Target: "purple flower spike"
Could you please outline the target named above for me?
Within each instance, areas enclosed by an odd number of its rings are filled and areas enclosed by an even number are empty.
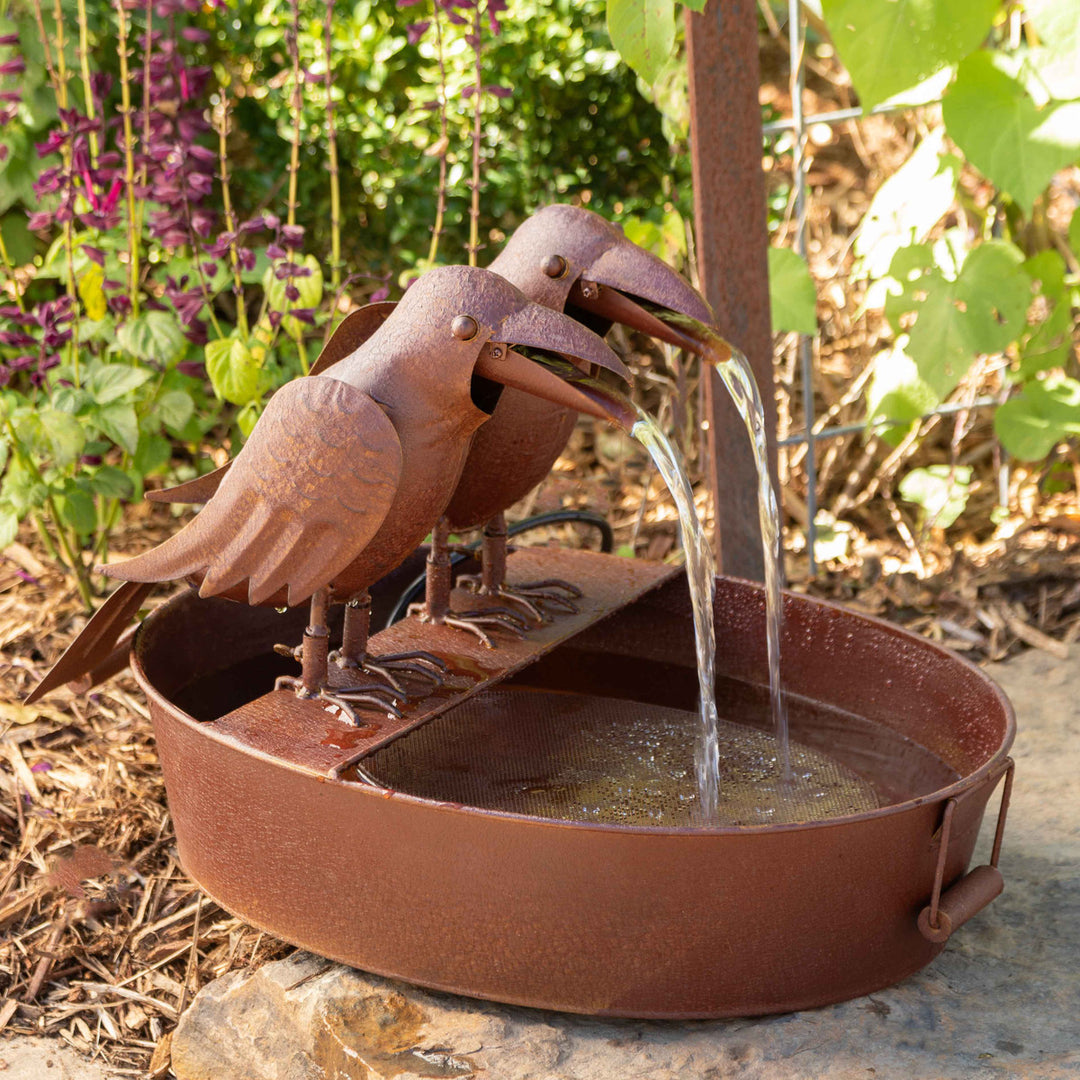
[[[427,20],[407,25],[406,27],[408,44],[415,45],[421,40],[431,24],[431,20]]]
[[[315,326],[315,313],[313,308],[294,308],[289,311],[290,315],[300,321],[309,325]]]
[[[15,57],[0,64],[0,75],[16,75],[24,73],[26,69],[26,65],[25,60],[21,57]]]
[[[304,233],[304,227],[295,225],[286,225],[281,228],[281,242],[286,248],[297,249],[301,247],[303,243]]]
[[[0,46],[13,46],[20,44],[19,34],[15,33],[0,35]]]
[[[195,43],[204,43],[210,40],[211,34],[207,30],[195,27],[186,27],[181,30],[181,35],[185,40]]]
[[[82,250],[90,260],[104,268],[105,257],[104,252],[99,248],[86,244],[82,244]]]

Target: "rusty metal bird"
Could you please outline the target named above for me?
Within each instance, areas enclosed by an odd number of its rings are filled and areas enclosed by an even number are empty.
[[[490,267],[535,301],[571,317],[604,335],[615,321],[675,345],[697,351],[697,344],[638,302],[708,324],[713,320],[709,307],[690,284],[658,258],[627,239],[619,227],[583,208],[558,204],[541,209],[518,228]],[[444,539],[449,531],[460,532],[484,526],[483,573],[474,579],[458,579],[485,595],[497,596],[538,619],[542,602],[570,608],[578,590],[570,583],[552,580],[508,587],[505,581],[507,543],[504,511],[526,495],[548,474],[565,445],[578,415],[564,405],[509,389],[503,393],[490,420],[476,432],[458,484],[434,536],[433,561],[441,565],[450,559]]]
[[[303,675],[290,681],[300,695],[330,698],[353,720],[351,701],[387,706],[382,697],[394,687],[352,686],[329,688],[326,605],[346,602],[346,637],[338,660],[342,667],[365,667],[367,588],[414,551],[441,515],[458,480],[473,434],[492,413],[504,388],[516,388],[598,416],[608,416],[611,409],[513,348],[527,347],[565,358],[582,370],[620,365],[600,339],[572,320],[531,301],[499,276],[479,268],[445,267],[422,276],[384,321],[380,311],[345,327],[318,374],[288,382],[273,397],[236,459],[203,487],[209,497],[202,511],[170,539],[145,554],[100,569],[124,582],[27,700],[33,701],[52,688],[79,676],[107,653],[154,583],[187,578],[201,592],[252,604],[295,606],[310,600],[311,620],[298,653]],[[415,674],[424,668],[437,679],[438,659],[421,653],[377,658],[376,673],[385,673],[395,664]]]

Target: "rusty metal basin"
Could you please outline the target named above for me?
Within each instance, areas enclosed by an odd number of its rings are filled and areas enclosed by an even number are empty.
[[[896,781],[881,808],[813,823],[705,828],[567,822],[380,790],[358,781],[317,774],[223,736],[205,721],[234,709],[274,673],[259,667],[273,642],[302,628],[303,612],[283,614],[184,595],[148,618],[135,642],[134,670],[149,700],[184,871],[223,907],[275,936],[354,966],[428,987],[510,1003],[601,1015],[647,1018],[708,1018],[790,1011],[848,999],[894,983],[931,962],[955,928],[997,895],[1002,883],[995,865],[967,870],[988,798],[1004,775],[1001,826],[1011,774],[1012,707],[981,671],[943,649],[890,625],[811,598],[786,595],[783,659],[796,739],[827,749],[837,717],[853,717],[871,751],[876,730],[911,744],[939,766],[928,771],[896,761]],[[696,690],[689,600],[683,578],[675,578],[565,643],[513,677],[510,685],[692,709]],[[762,590],[744,581],[719,577],[715,609],[719,702],[730,711],[761,701],[766,683]],[[195,705],[189,688],[198,681],[213,692]]]

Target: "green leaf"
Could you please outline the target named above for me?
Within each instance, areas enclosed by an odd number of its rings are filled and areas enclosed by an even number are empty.
[[[255,426],[262,411],[259,401],[252,401],[243,407],[237,415],[236,422],[244,438],[247,439],[250,435]]]
[[[16,540],[20,518],[10,503],[0,503],[0,549],[5,548]]]
[[[93,370],[85,384],[86,389],[98,405],[105,405],[118,399],[147,382],[154,375],[151,370],[120,363],[102,365]]]
[[[105,436],[129,453],[134,454],[137,448],[139,438],[138,419],[133,405],[116,402],[97,410],[92,416],[92,420]]]
[[[648,84],[654,83],[673,49],[675,36],[674,0],[607,0],[607,27],[613,44],[624,61]]]
[[[913,470],[903,477],[899,486],[899,493],[904,500],[919,505],[923,510],[925,523],[946,529],[954,523],[963,511],[967,503],[972,473],[971,466],[958,466],[952,469],[949,465],[939,464]]]
[[[0,225],[4,243],[7,249],[9,257],[15,266],[21,266],[32,261],[35,253],[35,242],[34,238],[27,228],[26,219],[22,213],[16,211],[4,215]]]
[[[0,490],[3,500],[11,504],[20,517],[42,505],[48,493],[46,487],[41,483],[36,474],[21,463],[19,459],[15,458],[9,462]]]
[[[1029,214],[1035,199],[1044,191],[1054,175],[1080,157],[1080,101],[1038,108],[1021,83],[1002,70],[1003,61],[988,52],[978,52],[967,58],[959,67],[956,81],[944,99],[943,116],[949,136],[955,141],[970,162]]]
[[[1030,322],[1019,344],[1019,374],[1026,379],[1038,372],[1064,366],[1070,354],[1073,323],[1069,299],[1069,291],[1065,280],[1066,266],[1063,257],[1056,251],[1047,249],[1025,261],[1022,267],[1041,303],[1035,305],[1035,319]]]
[[[285,288],[289,283],[288,279],[277,279],[271,266],[267,267],[262,278],[262,283],[267,296],[267,306],[270,311],[279,311],[285,315],[282,325],[286,334],[294,338],[303,334],[305,328],[298,320],[286,314],[291,308],[318,308],[323,297],[324,281],[321,267],[315,256],[307,255],[301,263],[312,272],[308,276],[292,278],[292,283],[299,291],[299,298],[292,302],[285,297]]]
[[[918,366],[899,343],[892,348],[881,351],[874,357],[872,378],[867,393],[868,420],[884,419],[897,421],[900,425],[908,425],[935,408],[940,401],[938,395],[920,376]],[[891,429],[887,428],[879,431],[888,441]]]
[[[112,466],[104,465],[97,469],[90,477],[90,486],[94,492],[108,498],[126,499],[130,498],[133,492],[133,485],[131,480],[124,471]]]
[[[1080,97],[1080,0],[1025,0],[1024,7],[1027,19],[1043,44],[1027,53],[1026,61],[1039,85],[1052,99],[1069,100]]]
[[[1000,5],[1000,0],[822,0],[822,12],[840,58],[850,74],[864,108],[868,109],[912,88],[931,75],[962,60],[985,39]]]
[[[684,6],[690,10],[697,13],[703,12],[707,4],[708,0],[683,0]]]
[[[817,334],[816,299],[816,289],[804,259],[791,249],[769,247],[768,252],[768,269],[772,328],[773,332],[793,331],[810,335]]]
[[[94,500],[91,494],[82,488],[71,483],[57,499],[61,519],[70,526],[83,538],[96,530],[97,518]]]
[[[950,208],[954,198],[961,162],[952,155],[941,155],[945,129],[939,127],[924,138],[912,155],[878,190],[860,226],[853,248],[857,261],[854,273],[860,277],[883,278],[899,248],[923,241],[930,230]]]
[[[943,400],[966,373],[976,355],[1002,351],[1023,332],[1031,285],[1022,269],[1022,253],[1007,241],[987,241],[965,257],[947,240],[934,246],[935,259],[947,269],[931,269],[922,276],[908,275],[912,280],[902,299],[890,299],[885,310],[895,326],[898,312],[913,311],[918,315],[905,351],[916,363],[920,378]]]
[[[162,393],[158,398],[156,404],[157,413],[162,423],[175,430],[180,430],[188,423],[194,411],[194,404],[191,395],[182,390],[170,390]]]
[[[158,471],[167,466],[171,458],[171,446],[168,440],[161,436],[143,433],[139,441],[132,463],[134,469],[142,476],[146,476]]]
[[[62,468],[74,463],[83,451],[86,440],[86,434],[83,427],[74,416],[53,408],[41,409],[40,417],[44,434],[49,444],[55,465]]]
[[[246,342],[236,337],[232,337],[209,342],[205,349],[207,371],[214,389],[218,397],[238,405],[246,405],[255,398],[258,392],[260,368]]]
[[[133,319],[127,321],[117,332],[117,343],[122,350],[139,359],[146,361],[153,361],[169,367],[183,355],[186,343],[175,315],[168,312],[148,311]]]
[[[1006,402],[997,409],[994,420],[996,433],[1007,450],[1017,458],[1027,461],[1037,461],[1047,457],[1057,443],[1065,438],[1080,434],[1080,382],[1063,376],[1051,377],[1044,379],[1036,379],[1026,384],[1022,393]]]
[[[1070,247],[1074,255],[1080,255],[1080,208],[1077,208],[1072,214],[1068,231],[1068,238]]]

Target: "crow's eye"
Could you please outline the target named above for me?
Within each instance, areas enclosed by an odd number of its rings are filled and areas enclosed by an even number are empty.
[[[471,340],[478,333],[479,329],[478,323],[473,317],[463,314],[455,317],[451,325],[451,331],[454,337],[460,340],[465,341]]]

